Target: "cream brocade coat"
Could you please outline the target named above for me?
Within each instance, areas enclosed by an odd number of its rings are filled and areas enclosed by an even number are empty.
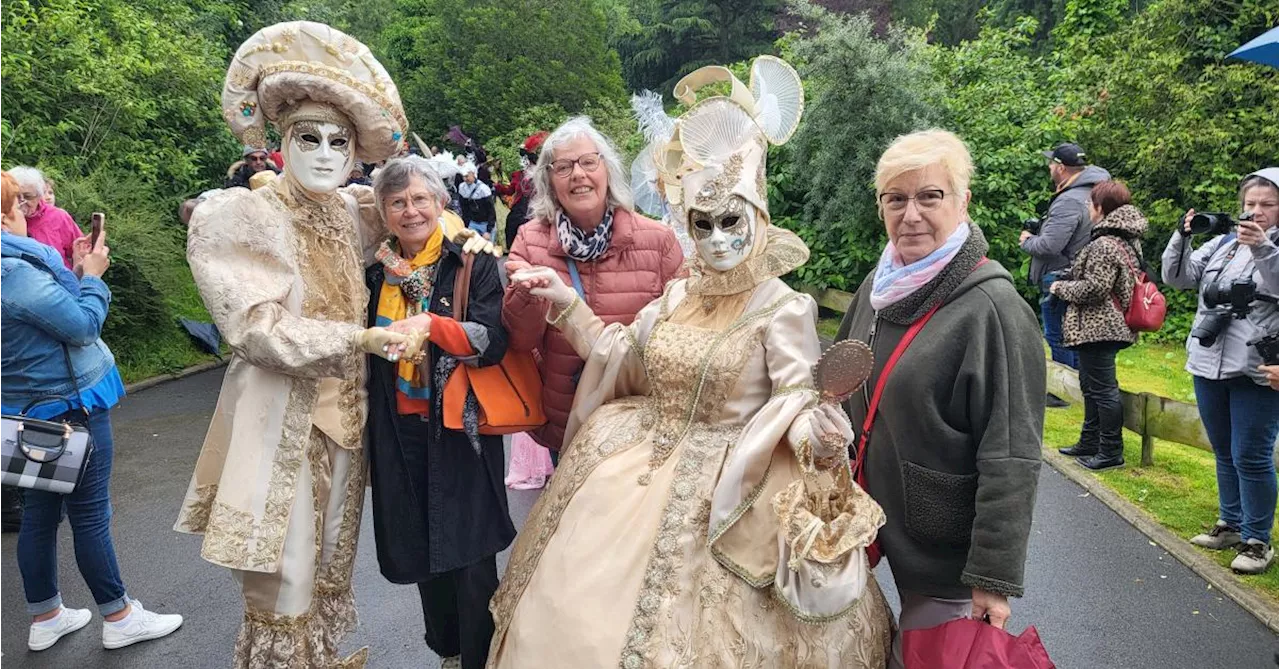
[[[383,232],[368,187],[354,187],[340,194],[342,206],[319,207],[305,203],[289,205],[277,185],[256,190],[228,189],[200,206],[193,217],[188,240],[188,260],[207,307],[233,351],[213,417],[175,527],[180,532],[204,534],[200,556],[212,563],[238,570],[275,573],[280,562],[300,468],[306,465],[306,451],[313,424],[345,449],[359,450],[366,412],[364,389],[365,359],[352,345],[352,336],[364,328],[368,296],[363,281],[364,259]]]
[[[848,615],[820,624],[801,623],[772,591],[779,552],[777,519],[769,504],[775,494],[801,475],[792,447],[794,426],[808,426],[797,418],[817,403],[810,372],[819,355],[815,302],[774,278],[757,285],[739,319],[721,331],[673,323],[668,319],[685,296],[686,280],[672,282],[663,296],[640,311],[632,326],[605,325],[582,303],[571,308],[558,325],[586,361],[559,466],[517,538],[506,574],[491,605],[496,625],[489,666],[503,669],[521,667],[660,669],[679,667],[884,667],[892,622],[874,577]]]

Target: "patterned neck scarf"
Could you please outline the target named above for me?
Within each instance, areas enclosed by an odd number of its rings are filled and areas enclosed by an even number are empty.
[[[953,259],[969,236],[969,227],[967,223],[961,223],[939,248],[923,258],[908,264],[903,262],[891,240],[883,251],[874,277],[870,302],[874,310],[879,311],[902,300],[933,280]]]
[[[384,284],[380,293],[377,311],[376,326],[385,327],[402,319],[421,313],[427,309],[436,266],[442,254],[443,230],[438,224],[424,247],[413,259],[407,260],[398,253],[398,243],[383,242],[375,256],[384,265]],[[431,389],[428,376],[420,367],[402,358],[397,364],[397,413],[429,415]]]
[[[558,213],[557,224],[557,232],[559,240],[567,255],[576,261],[587,262],[593,261],[605,253],[611,240],[612,226],[614,218],[612,210],[607,210],[603,219],[593,232],[587,234],[572,223],[563,211]]]

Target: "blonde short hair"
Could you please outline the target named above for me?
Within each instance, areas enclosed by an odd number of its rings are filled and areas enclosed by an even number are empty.
[[[877,199],[883,192],[888,183],[903,174],[938,165],[946,172],[954,194],[962,196],[968,189],[975,168],[970,153],[964,142],[952,132],[936,128],[911,133],[897,137],[882,154],[876,167],[875,182]]]

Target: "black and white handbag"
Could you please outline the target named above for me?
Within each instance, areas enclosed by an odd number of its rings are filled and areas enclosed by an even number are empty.
[[[34,399],[17,415],[4,415],[0,417],[0,484],[66,495],[72,493],[79,483],[93,450],[93,441],[87,427],[70,421],[53,421],[30,418],[24,415],[36,406],[51,402],[60,402],[72,410],[73,404],[65,397],[50,396]],[[64,344],[63,352],[76,396],[80,399],[80,392],[70,358],[69,351]]]

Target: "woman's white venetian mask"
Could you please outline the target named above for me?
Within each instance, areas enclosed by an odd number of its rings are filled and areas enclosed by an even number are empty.
[[[696,210],[690,210],[690,233],[694,240],[697,251],[704,264],[716,271],[724,272],[734,268],[749,257],[754,243],[755,219],[755,208],[736,195],[732,195],[722,211],[715,214]]]
[[[285,162],[287,171],[306,190],[316,193],[332,192],[345,184],[355,162],[355,133],[351,128],[343,124],[328,122],[298,121],[291,126],[288,141],[285,148]]]

